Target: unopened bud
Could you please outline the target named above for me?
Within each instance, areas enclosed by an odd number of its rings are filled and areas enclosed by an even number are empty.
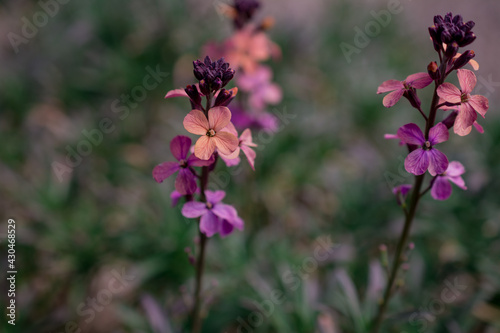
[[[475,54],[473,50],[467,50],[455,60],[454,64],[453,69],[459,69],[468,64],[471,59],[475,57]]]
[[[439,68],[436,62],[435,63],[434,61],[430,63],[427,68],[429,76],[434,80],[438,80],[440,75]]]

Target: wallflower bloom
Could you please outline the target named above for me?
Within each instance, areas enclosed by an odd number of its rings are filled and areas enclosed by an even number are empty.
[[[236,229],[243,230],[244,224],[243,220],[239,217],[235,208],[229,205],[221,203],[225,196],[225,192],[220,190],[214,192],[206,190],[205,193],[207,203],[193,201],[185,203],[182,209],[182,214],[188,218],[196,218],[201,216],[200,223],[200,231],[204,233],[207,237],[211,237],[218,232],[221,237],[225,237],[232,233],[236,227]]]
[[[246,128],[243,132],[239,138],[239,143],[237,148],[232,154],[228,155],[220,153],[218,154],[224,161],[228,167],[238,165],[240,161],[239,155],[241,150],[245,154],[252,169],[255,170],[254,166],[254,162],[256,157],[256,152],[250,147],[257,147],[257,144],[253,143],[250,129]],[[236,136],[238,135],[236,130],[233,124],[229,123],[225,130],[231,133]]]
[[[414,93],[414,89],[421,89],[427,87],[433,80],[428,73],[422,72],[408,76],[404,81],[393,80],[389,80],[384,82],[378,87],[377,94],[383,94],[381,93],[391,92],[383,98],[383,105],[388,108],[394,106],[400,99],[404,95],[408,98],[410,93]]]
[[[184,136],[176,136],[170,143],[170,148],[172,155],[180,162],[164,162],[156,166],[153,170],[153,177],[158,183],[162,183],[167,178],[179,170],[175,183],[175,188],[180,195],[185,195],[192,194],[197,190],[196,177],[190,167],[209,166],[214,162],[214,157],[206,160],[201,160],[193,155],[187,157],[191,144],[191,138]]]
[[[229,155],[235,151],[238,146],[238,139],[232,134],[221,130],[227,126],[231,118],[231,111],[226,107],[221,106],[211,108],[208,112],[208,119],[202,111],[198,110],[192,110],[184,119],[183,124],[186,130],[193,134],[201,135],[202,136],[196,141],[194,155],[202,160],[208,160],[217,148],[219,152]]]
[[[438,88],[437,92],[440,98],[447,102],[454,104],[459,104],[459,111],[454,126],[454,133],[463,136],[469,134],[473,125],[477,118],[476,112],[480,114],[484,118],[489,107],[487,98],[480,95],[470,95],[477,82],[476,76],[472,71],[464,69],[458,69],[457,74],[461,90],[459,89],[451,83],[444,83]]]
[[[421,130],[414,122],[403,126],[398,131],[398,137],[404,142],[408,144],[418,145],[420,147],[411,152],[405,159],[405,169],[412,174],[419,175],[423,174],[428,170],[432,176],[443,173],[447,168],[449,163],[447,157],[441,152],[433,147],[436,144],[447,141],[450,136],[446,127],[443,123],[439,123],[430,129],[427,142]]]
[[[276,84],[271,82],[272,76],[272,72],[270,68],[266,66],[259,66],[253,73],[243,73],[237,77],[237,84],[239,88],[250,93],[249,104],[254,108],[261,110],[268,104],[278,104],[282,98],[282,92],[280,87]]]
[[[434,199],[439,200],[445,200],[449,198],[452,192],[452,187],[450,183],[451,182],[455,183],[456,185],[464,190],[468,190],[463,179],[461,176],[465,172],[465,168],[461,163],[456,161],[452,161],[445,172],[437,177],[435,180],[431,190],[431,195]]]

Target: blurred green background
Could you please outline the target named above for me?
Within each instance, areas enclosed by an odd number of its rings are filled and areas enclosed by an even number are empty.
[[[270,112],[293,115],[274,135],[254,131],[254,140],[259,144],[255,173],[246,165],[228,170],[220,164],[210,184],[227,192],[226,202],[235,206],[245,222],[245,230],[225,239],[209,239],[204,296],[208,310],[203,332],[365,332],[384,283],[378,247],[386,243],[392,254],[404,218],[391,193],[391,186],[413,181],[401,168],[407,150],[383,138],[383,133],[395,133],[400,125],[421,119],[404,100],[390,110],[382,107],[382,96],[374,93],[381,82],[425,70],[430,61],[437,60],[426,30],[435,15],[451,11],[475,22],[476,41],[472,46],[479,64],[477,93],[489,97],[490,107],[486,120],[479,119],[486,133],[459,137],[455,135],[439,149],[465,165],[468,192],[454,187],[452,197],[444,203],[426,197],[421,203],[411,238],[415,244],[397,296],[393,299],[383,332],[500,332],[500,180],[500,143],[498,43],[500,3],[496,1],[400,1],[400,13],[391,16],[385,27],[347,60],[340,47],[341,42],[353,45],[357,27],[363,29],[394,1],[264,0],[257,19],[272,15],[277,20],[269,35],[283,50],[282,60],[268,63],[274,69],[274,80],[283,87],[284,101]],[[17,315],[15,328],[2,316],[1,332],[185,332],[193,287],[194,270],[184,249],[195,250],[196,222],[183,218],[178,207],[172,208],[169,196],[174,187],[172,179],[157,185],[150,174],[154,165],[172,159],[167,145],[174,135],[185,134],[181,121],[190,107],[186,99],[163,100],[166,91],[194,82],[190,62],[203,56],[200,49],[209,40],[221,41],[232,33],[231,23],[216,10],[219,1],[137,1],[59,1],[44,21],[43,1],[5,0],[0,3],[0,167],[1,307],[7,307],[7,219],[16,219]],[[73,168],[55,172],[54,163],[65,163],[68,152],[87,139],[82,132],[96,130],[107,117],[114,125]],[[138,100],[124,101],[148,74],[148,68],[162,72],[157,85]],[[318,256],[318,246],[329,239],[336,245],[330,256]],[[430,87],[422,95],[424,109],[429,106]],[[12,33],[22,37],[24,28],[31,37],[14,41]],[[40,25],[30,31],[24,20]],[[280,293],[279,305],[271,299]]]

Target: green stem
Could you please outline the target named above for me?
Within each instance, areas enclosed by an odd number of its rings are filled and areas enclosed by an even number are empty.
[[[202,325],[201,310],[201,300],[202,280],[204,268],[205,254],[206,245],[208,240],[207,236],[199,230],[200,244],[200,251],[197,258],[196,263],[196,280],[195,284],[194,305],[192,313],[192,320],[193,324],[191,332],[193,333],[197,333],[201,332]],[[207,186],[209,170],[206,166],[202,168],[202,172],[200,184],[201,196],[201,201],[204,202],[206,201],[205,190]]]

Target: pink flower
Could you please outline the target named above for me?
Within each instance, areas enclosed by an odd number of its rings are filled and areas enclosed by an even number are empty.
[[[428,141],[426,140],[420,128],[414,123],[407,124],[401,127],[398,131],[398,137],[404,142],[408,144],[418,145],[420,147],[412,151],[405,159],[405,169],[412,174],[419,175],[423,174],[428,170],[432,176],[443,173],[447,168],[449,163],[447,157],[433,146],[436,144],[447,141],[449,137],[448,128],[441,122],[430,129]]]
[[[377,94],[383,94],[381,93],[391,92],[383,98],[383,105],[388,108],[394,106],[406,92],[407,95],[409,91],[416,89],[421,89],[427,87],[433,80],[428,73],[421,72],[408,76],[404,81],[393,80],[389,80],[384,82],[378,87]]]
[[[219,152],[229,155],[235,151],[238,146],[238,139],[233,134],[221,130],[229,124],[231,117],[231,112],[226,106],[212,107],[208,112],[208,119],[202,111],[198,110],[192,110],[184,119],[183,124],[186,130],[193,134],[201,135],[202,136],[196,141],[194,155],[202,160],[208,160],[217,148]]]
[[[239,217],[235,208],[229,205],[221,203],[225,196],[225,191],[213,191],[205,191],[206,203],[193,201],[185,203],[182,209],[182,214],[188,218],[194,218],[201,217],[199,226],[201,231],[209,238],[218,232],[221,237],[225,237],[232,233],[236,227],[236,229],[243,230],[244,226],[243,220]]]
[[[489,107],[487,98],[480,95],[470,95],[477,82],[476,76],[472,71],[464,69],[457,70],[457,74],[460,86],[460,91],[457,87],[450,83],[443,83],[437,90],[438,96],[448,103],[459,104],[459,111],[454,124],[454,133],[464,136],[470,133],[473,125],[477,118],[476,112],[480,114],[484,118]]]
[[[253,143],[250,129],[246,128],[243,132],[239,138],[239,142],[238,146],[235,151],[231,154],[227,155],[228,154],[219,153],[219,155],[224,161],[228,167],[238,165],[240,161],[239,155],[241,150],[245,155],[249,163],[253,170],[255,170],[254,166],[254,162],[256,157],[256,152],[250,147],[257,147],[257,144]],[[237,132],[233,124],[229,123],[224,130],[229,132],[236,136],[237,136]]]
[[[167,178],[179,170],[175,183],[175,187],[179,195],[185,195],[192,194],[197,190],[196,179],[191,167],[208,166],[215,162],[213,157],[207,160],[201,160],[193,155],[187,157],[191,144],[191,138],[184,136],[175,136],[170,143],[170,149],[172,154],[179,162],[164,162],[156,166],[153,170],[153,177],[158,183],[162,183]]]
[[[276,57],[280,56],[281,52],[278,46],[270,40],[264,32],[259,30],[253,25],[250,24],[238,31],[224,43],[224,55],[226,60],[231,64],[233,68],[242,68],[246,73],[250,73],[256,70],[258,63],[267,60],[271,56]]]
[[[456,161],[452,161],[445,172],[437,177],[434,182],[431,191],[431,195],[434,199],[439,200],[445,200],[449,198],[452,192],[452,188],[450,182],[456,183],[455,184],[464,190],[468,190],[463,179],[461,176],[465,172],[465,168],[461,163]]]
[[[280,87],[276,84],[271,82],[272,76],[272,72],[269,67],[261,65],[252,73],[243,73],[237,77],[237,84],[239,88],[250,93],[249,104],[254,108],[261,110],[268,104],[278,104],[282,98],[282,92]]]

